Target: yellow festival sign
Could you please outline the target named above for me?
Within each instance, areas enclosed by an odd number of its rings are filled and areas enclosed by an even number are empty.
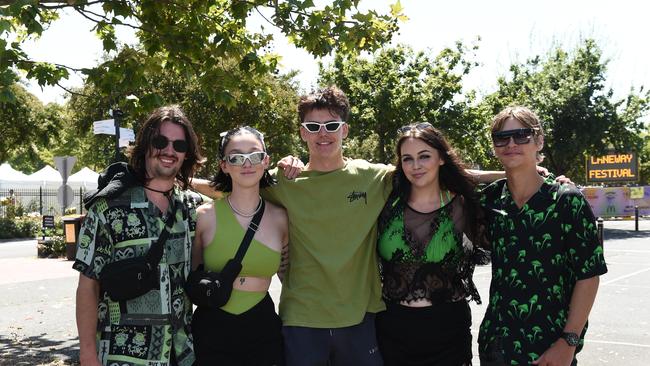
[[[625,182],[631,182],[638,181],[638,159],[637,154],[633,152],[623,153],[616,153],[612,152],[602,156],[588,156],[586,162],[586,181],[590,183]]]

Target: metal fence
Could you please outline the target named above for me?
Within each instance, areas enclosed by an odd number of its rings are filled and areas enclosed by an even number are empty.
[[[41,215],[62,215],[64,211],[58,201],[57,196],[57,189],[44,188],[28,189],[16,187],[17,188],[4,188],[0,189],[0,197],[11,201],[20,206],[25,214],[33,212],[37,212]],[[84,188],[74,189],[73,202],[68,208],[76,208],[76,213],[82,213],[83,208],[82,201],[82,197],[85,192]],[[4,217],[6,213],[6,206],[0,204],[0,217]]]

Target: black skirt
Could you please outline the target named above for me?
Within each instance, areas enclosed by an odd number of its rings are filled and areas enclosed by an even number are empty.
[[[191,325],[193,336],[196,361],[195,366],[279,366],[284,365],[283,339],[281,330],[282,326],[280,318],[276,313],[273,302],[268,293],[264,299],[247,311],[237,316],[219,309],[204,308],[200,307],[194,312]]]
[[[377,314],[376,323],[378,345],[386,366],[398,365],[403,366],[452,366],[471,365],[472,358],[471,311],[466,300],[453,303],[446,303],[417,308],[394,304],[387,304],[387,310]]]

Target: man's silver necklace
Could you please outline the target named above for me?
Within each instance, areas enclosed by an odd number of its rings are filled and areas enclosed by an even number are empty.
[[[262,199],[260,195],[259,199],[259,202],[257,207],[253,212],[249,213],[243,213],[236,209],[234,205],[232,204],[230,199],[230,195],[229,194],[226,198],[228,204],[232,210],[234,212],[239,215],[243,217],[251,217],[253,216],[261,209],[262,205]]]

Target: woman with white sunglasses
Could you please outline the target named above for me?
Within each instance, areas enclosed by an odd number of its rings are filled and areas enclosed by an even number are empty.
[[[221,138],[219,169],[210,185],[217,190],[225,193],[224,198],[199,207],[193,253],[193,268],[219,273],[221,282],[213,291],[221,291],[232,286],[232,292],[223,306],[206,306],[199,303],[192,320],[192,328],[197,365],[282,365],[284,361],[281,321],[276,313],[274,304],[268,293],[272,276],[286,268],[288,237],[288,218],[284,209],[264,201],[259,194],[260,187],[266,187],[275,183],[268,172],[269,159],[262,134],[253,128],[247,126],[229,130]],[[261,221],[241,264],[241,271],[231,263],[253,216],[260,210],[264,211]]]

